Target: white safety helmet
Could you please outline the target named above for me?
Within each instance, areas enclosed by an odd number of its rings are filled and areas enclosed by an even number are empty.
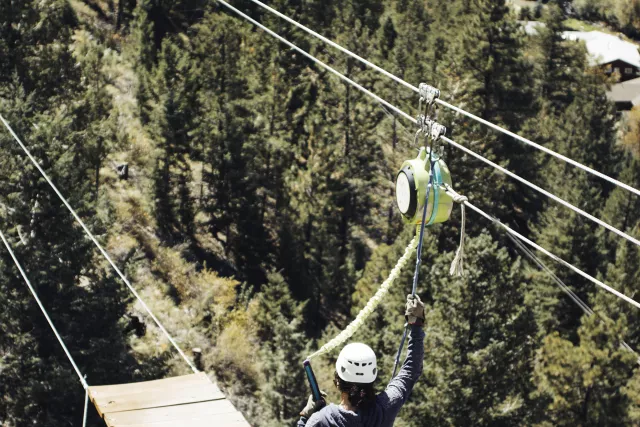
[[[376,356],[373,350],[365,344],[361,343],[352,343],[345,346],[340,353],[336,362],[336,370],[340,378],[345,381],[353,383],[372,383],[377,377],[377,367]]]

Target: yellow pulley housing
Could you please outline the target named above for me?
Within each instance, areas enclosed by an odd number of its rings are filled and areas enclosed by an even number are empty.
[[[422,221],[422,215],[426,193],[428,187],[431,164],[428,151],[423,147],[416,158],[404,162],[396,178],[396,202],[405,223],[420,225]],[[434,185],[429,194],[426,219],[426,225],[445,222],[449,219],[453,206],[453,200],[443,189],[444,184],[452,185],[450,172],[443,159],[433,153],[433,181]]]

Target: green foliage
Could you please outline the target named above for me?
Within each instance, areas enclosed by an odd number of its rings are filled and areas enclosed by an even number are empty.
[[[303,307],[292,298],[287,284],[279,273],[271,273],[263,290],[257,297],[255,310],[253,316],[258,327],[256,334],[264,344],[260,350],[262,371],[266,380],[260,391],[264,425],[292,425],[298,420],[300,395],[306,395],[307,389],[306,378],[303,370],[299,368],[300,363],[309,347],[300,323]]]
[[[11,232],[12,243],[27,273],[83,372],[87,373],[92,383],[130,381],[137,363],[128,354],[126,342],[127,333],[121,322],[127,306],[126,294],[113,277],[105,273],[93,257],[92,244],[74,222],[33,166],[25,159],[17,156],[11,136],[2,136],[2,146],[16,155],[4,161],[13,166],[3,170],[3,229]],[[28,422],[63,424],[81,410],[83,391],[42,315],[20,279],[7,254],[3,252],[3,271],[0,275],[2,305],[16,307],[2,314],[2,323],[12,327],[1,339],[0,347],[19,351],[19,361],[8,360],[10,368],[3,376],[6,382],[20,390],[9,393],[17,398],[7,401],[0,412],[6,412],[17,425]],[[49,114],[45,112],[34,116],[38,127],[31,131],[26,130],[20,121],[13,122],[16,128],[30,144],[35,156],[42,156],[43,165],[60,185],[70,189],[68,196],[81,214],[91,212],[92,183],[87,172],[91,159],[81,151],[71,154],[66,144],[71,144],[81,136],[72,130],[74,121],[79,119],[68,113]],[[99,221],[91,220],[88,225],[97,231],[103,228]],[[3,102],[10,110],[9,118],[14,115],[8,102]],[[12,321],[16,315],[20,322]]]
[[[594,316],[585,319],[579,330],[579,344],[576,345],[553,334],[545,338],[536,358],[534,380],[537,386],[537,394],[546,400],[545,410],[541,415],[541,420],[559,426],[616,425],[628,425],[627,408],[630,402],[623,389],[637,369],[637,356],[621,347],[616,336],[626,329],[625,323],[599,319]]]
[[[74,36],[74,58],[82,70],[81,90],[83,91],[83,99],[76,103],[76,118],[79,128],[83,129],[79,136],[84,142],[81,147],[93,168],[94,194],[94,201],[98,200],[100,188],[100,173],[112,145],[115,141],[115,116],[111,116],[111,97],[107,89],[112,82],[105,70],[110,52],[99,45],[90,34],[84,31],[79,31]]]
[[[193,92],[186,81],[189,69],[186,55],[178,40],[166,39],[163,43],[154,83],[153,98],[153,107],[148,128],[151,134],[156,140],[160,151],[154,173],[156,212],[156,219],[161,231],[166,238],[171,239],[177,232],[190,238],[194,231],[194,215],[192,199],[188,184],[192,176],[188,156],[189,151],[188,134],[191,123],[189,103],[193,101]]]
[[[619,229],[627,232],[632,235],[637,236],[640,223],[633,213],[640,209],[638,198],[634,197],[630,193],[616,187],[611,193],[603,209],[602,219]],[[638,159],[633,155],[628,155],[621,166],[625,167],[620,174],[620,180],[629,184],[637,188],[640,183],[640,165]],[[611,261],[617,258],[615,253],[619,245],[610,233],[603,233],[603,239]]]
[[[516,424],[526,416],[529,403],[529,363],[533,350],[533,337],[536,327],[531,311],[523,304],[525,282],[522,277],[522,268],[519,260],[513,261],[505,249],[500,249],[487,233],[467,241],[466,275],[461,279],[452,279],[437,272],[445,270],[452,260],[451,253],[439,257],[435,260],[429,274],[423,276],[432,300],[425,320],[426,328],[424,379],[415,390],[402,418],[426,420],[428,425],[507,425]]]
[[[633,295],[638,282],[640,273],[637,268],[639,257],[637,250],[627,242],[619,243],[615,256],[615,262],[608,265],[605,277],[608,283],[615,284],[617,290],[627,295]],[[640,344],[640,334],[638,330],[638,325],[640,325],[640,317],[635,309],[627,304],[623,305],[611,294],[599,293],[594,299],[596,303],[594,308],[600,313],[615,321],[622,321],[629,327],[620,337],[634,349],[638,348]]]
[[[33,99],[38,108],[48,108],[50,100],[55,99],[61,102],[66,94],[73,90],[79,75],[71,58],[71,52],[67,48],[72,34],[77,25],[77,21],[72,9],[66,0],[57,0],[44,3],[33,0],[15,2],[4,2],[0,7],[0,53],[3,59],[0,69],[0,80],[3,88],[0,93],[4,97],[7,84],[17,78],[27,94],[38,93]]]
[[[556,114],[562,112],[573,99],[574,93],[578,90],[580,82],[584,78],[574,70],[584,68],[584,53],[573,44],[567,43],[562,37],[564,17],[560,8],[551,4],[545,11],[542,21],[546,25],[539,30],[539,36],[536,40],[539,44],[538,56],[536,58],[536,70],[539,74],[538,78],[541,83],[540,92],[540,100],[544,103],[543,108],[549,109],[551,113]]]
[[[0,108],[43,166],[185,349],[200,347],[203,365],[255,426],[292,425],[309,392],[300,363],[314,349],[343,329],[384,281],[416,230],[402,225],[395,205],[393,184],[398,164],[415,154],[414,129],[311,62],[209,2],[152,0],[106,2],[53,0],[2,3],[0,11]],[[618,345],[623,341],[633,348],[640,346],[640,318],[634,310],[564,268],[553,271],[599,314],[587,319],[544,273],[533,269],[504,246],[509,242],[472,212],[467,219],[466,276],[453,279],[446,274],[457,247],[460,224],[456,208],[449,222],[427,229],[418,289],[428,308],[425,371],[396,425],[631,425],[640,422],[640,384],[634,358]],[[639,188],[637,112],[619,126],[606,97],[606,77],[590,68],[583,49],[563,40],[564,9],[550,4],[521,15],[546,22],[537,38],[526,38],[505,0],[360,0],[351,2],[275,0],[269,4],[410,82],[427,82],[441,88],[444,99]],[[0,221],[91,384],[122,382],[185,372],[182,365],[104,267],[78,228],[8,134],[0,132]],[[444,152],[457,189],[477,205],[570,262],[628,295],[638,294],[638,249],[473,159],[448,148]],[[69,425],[76,422],[83,393],[6,255],[0,256],[0,371],[0,425]],[[443,109],[438,115],[453,139],[633,235],[638,235],[638,198]],[[246,2],[238,2],[250,14],[407,112],[415,112],[417,97],[356,62],[334,52]],[[403,307],[414,271],[407,267],[386,299],[353,339],[371,344],[379,356],[380,388],[389,377],[403,325]],[[629,32],[636,26],[632,2],[574,4],[580,13],[603,17]],[[333,354],[313,363],[319,380],[332,396]],[[119,180],[111,165],[129,163],[130,180]]]
[[[578,17],[583,19],[595,21],[600,20],[604,21],[617,30],[622,31],[631,36],[637,36],[640,32],[640,3],[636,0],[576,0],[573,4]]]

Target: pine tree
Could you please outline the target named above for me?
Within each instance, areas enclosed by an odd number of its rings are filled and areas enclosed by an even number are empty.
[[[518,24],[503,0],[478,0],[458,3],[458,18],[462,27],[448,55],[448,61],[453,64],[449,73],[449,92],[456,94],[455,103],[483,118],[517,132],[525,118],[531,115],[532,98],[529,66],[522,54],[522,35],[519,31]],[[527,230],[529,220],[536,214],[537,196],[507,177],[498,173],[488,166],[467,156],[460,156],[457,151],[450,161],[450,169],[457,171],[457,176],[464,186],[460,188],[468,195],[482,194],[477,203],[480,207],[489,209],[500,218],[508,215],[514,219],[519,229]],[[531,154],[523,145],[502,134],[497,134],[475,123],[460,121],[447,114],[444,122],[450,124],[450,136],[459,143],[473,144],[476,152],[528,180],[535,180],[538,171],[531,159]]]
[[[90,242],[28,159],[16,154],[4,161],[12,165],[1,177],[7,185],[1,201],[6,211],[3,226],[10,234],[17,255],[78,364],[94,384],[124,381],[131,378],[134,364],[129,357],[122,326],[119,322],[126,309],[126,300],[121,285],[101,269],[99,260],[95,260]],[[8,256],[3,254],[3,298],[18,298],[16,309],[22,311],[18,325],[9,318],[3,319],[3,323],[15,325],[10,334],[2,338],[2,347],[12,347],[16,338],[18,347],[31,342],[25,349],[31,356],[20,361],[9,373],[18,377],[5,377],[9,384],[23,383],[12,392],[18,400],[3,403],[4,409],[16,417],[16,423],[30,422],[66,424],[81,411],[83,392],[42,315],[20,280]],[[39,113],[32,120],[16,120],[12,122],[16,130],[30,146],[31,150],[81,215],[91,214],[92,184],[86,173],[91,164],[90,159],[79,154],[70,155],[66,144],[80,137],[71,130],[74,116]],[[86,221],[92,230],[101,230],[101,224],[90,218]],[[9,135],[3,134],[2,145],[15,144]],[[7,316],[16,315],[16,311],[8,310]],[[25,125],[37,122],[37,128]]]
[[[67,1],[2,3],[0,49],[5,49],[0,74],[0,104],[3,114],[41,165],[92,229],[100,236],[106,228],[94,217],[99,182],[97,178],[112,136],[108,112],[110,100],[106,92],[107,81],[102,73],[102,52],[91,40],[83,39],[86,33],[77,32],[75,42],[71,36],[77,28],[76,17]],[[129,354],[120,320],[128,305],[120,284],[101,268],[100,260],[94,258],[91,243],[8,133],[4,130],[0,135],[0,145],[3,150],[0,178],[1,186],[2,226],[23,266],[82,371],[86,372],[92,384],[126,381],[131,379],[135,365]],[[11,260],[3,249],[0,299],[6,308],[0,316],[0,322],[8,328],[0,339],[3,356],[11,353],[3,367],[3,399],[0,405],[0,418],[10,425],[70,425],[82,410],[84,392],[42,315],[19,276]]]
[[[308,346],[301,325],[300,319],[304,307],[293,299],[286,283],[280,274],[271,273],[261,293],[257,296],[253,316],[258,326],[256,333],[264,343],[261,350],[262,370],[265,380],[260,390],[265,425],[292,425],[299,416],[300,397],[307,394],[306,376],[300,366]]]
[[[0,69],[0,82],[3,89],[0,89],[0,96],[4,96],[4,87],[16,77],[27,94],[37,93],[32,102],[36,103],[39,109],[46,109],[51,105],[50,101],[67,96],[72,92],[78,79],[78,71],[74,66],[70,50],[61,47],[69,45],[72,34],[78,23],[75,14],[66,0],[56,0],[45,4],[32,0],[3,3],[0,7],[0,51],[3,59]]]
[[[626,386],[623,390],[627,398],[630,403],[627,410],[627,415],[629,422],[634,423],[638,423],[640,420],[640,376],[636,373],[629,381]]]
[[[579,73],[575,73],[575,69],[584,69],[584,53],[582,49],[564,40],[562,36],[564,16],[559,7],[552,5],[544,12],[543,19],[545,26],[541,27],[538,39],[539,53],[536,79],[540,82],[540,102],[545,104],[542,108],[548,108],[552,114],[557,114],[564,110],[572,101],[581,77]]]
[[[539,414],[540,422],[563,426],[612,425],[627,425],[629,421],[627,417],[628,395],[623,392],[623,388],[629,381],[637,367],[637,356],[622,348],[617,337],[624,333],[626,326],[623,321],[614,322],[608,319],[602,320],[595,316],[585,317],[579,331],[579,343],[575,344],[561,338],[556,333],[546,337],[542,347],[537,353],[534,375],[538,396],[544,399],[545,403]]]
[[[85,142],[81,146],[92,164],[93,170],[94,192],[94,204],[98,200],[100,188],[100,174],[106,158],[115,139],[115,117],[111,117],[111,97],[106,89],[112,84],[104,69],[108,51],[102,49],[89,33],[82,31],[75,34],[74,56],[84,75],[82,87],[78,88],[82,91],[83,99],[77,104],[75,114],[77,119],[78,127],[85,130],[79,135]]]
[[[615,188],[607,200],[602,212],[601,219],[615,227],[633,236],[637,236],[640,223],[634,215],[640,208],[640,202],[638,197],[625,189],[621,188]],[[622,166],[623,168],[619,178],[622,181],[636,188],[640,187],[640,162],[631,155],[627,155]],[[599,230],[603,244],[603,251],[608,255],[608,259],[612,261],[616,259],[616,251],[619,246],[621,237],[612,233],[607,230]]]
[[[194,109],[188,107],[191,99],[189,89],[185,83],[189,68],[188,58],[177,40],[166,39],[164,43],[154,85],[154,109],[149,125],[151,133],[158,143],[160,151],[154,174],[156,201],[156,215],[157,221],[165,237],[171,240],[179,231],[186,237],[192,237],[194,216],[189,185],[191,178],[191,170],[188,156],[190,145],[189,134],[192,124],[191,114]]]
[[[246,34],[242,29],[227,24],[231,18],[216,14],[210,14],[195,29],[193,44],[193,57],[198,63],[199,87],[196,111],[197,120],[193,135],[200,141],[194,145],[204,147],[201,156],[204,162],[203,179],[207,189],[206,197],[203,201],[203,211],[208,217],[208,232],[221,242],[227,255],[231,256],[241,277],[256,287],[265,282],[265,259],[270,252],[270,243],[263,224],[256,220],[261,217],[262,202],[258,190],[262,184],[264,167],[260,161],[260,152],[263,141],[257,133],[254,120],[256,114],[246,106],[250,98],[248,77],[252,75],[253,63],[248,60],[250,49],[245,50],[243,43]]]
[[[540,216],[534,240],[543,247],[564,260],[592,275],[596,276],[600,267],[597,261],[600,257],[597,234],[597,226],[577,213],[551,200],[546,209]],[[563,294],[551,277],[542,271],[537,271],[532,274],[534,283],[528,293],[527,300],[536,313],[541,334],[546,334],[555,331],[571,334],[575,333],[582,311],[574,303]],[[556,195],[573,204],[581,207],[588,212],[594,212],[597,208],[599,194],[591,188],[587,188],[584,183],[576,179],[572,180],[573,188],[559,187]],[[588,302],[590,293],[593,289],[593,285],[580,276],[565,268],[554,269],[557,276],[566,284],[582,299]],[[564,174],[549,172],[549,180],[558,182]]]
[[[131,27],[131,43],[126,45],[124,51],[125,56],[132,62],[138,81],[138,89],[136,93],[140,108],[141,120],[146,123],[150,118],[152,107],[151,103],[152,95],[152,89],[153,69],[157,60],[155,46],[153,40],[153,25],[148,18],[148,14],[144,7],[138,6],[134,11],[134,17]]]
[[[461,278],[451,278],[446,275],[453,253],[438,256],[427,276],[422,277],[430,286],[426,319],[425,362],[423,377],[415,389],[403,415],[404,420],[419,420],[430,425],[513,425],[527,415],[530,387],[529,382],[530,358],[534,349],[532,337],[536,330],[531,311],[523,304],[525,281],[522,276],[520,260],[513,262],[507,251],[496,244],[487,233],[467,240],[466,274]]]
[[[625,241],[619,243],[614,263],[609,263],[605,277],[605,282],[624,294],[632,297],[637,291],[637,284],[640,277],[640,272],[637,267],[639,264],[640,258],[638,254],[637,247]],[[594,310],[600,314],[614,321],[623,320],[628,327],[625,335],[617,338],[625,341],[631,348],[636,349],[640,346],[640,332],[638,328],[640,324],[640,317],[634,307],[611,294],[598,289],[594,297]]]

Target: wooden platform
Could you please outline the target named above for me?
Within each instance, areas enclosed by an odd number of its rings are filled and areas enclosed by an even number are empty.
[[[204,373],[189,375],[153,381],[116,385],[97,386],[89,388],[89,397],[109,427],[208,427],[212,426],[229,427],[250,427],[249,423],[243,417]]]

